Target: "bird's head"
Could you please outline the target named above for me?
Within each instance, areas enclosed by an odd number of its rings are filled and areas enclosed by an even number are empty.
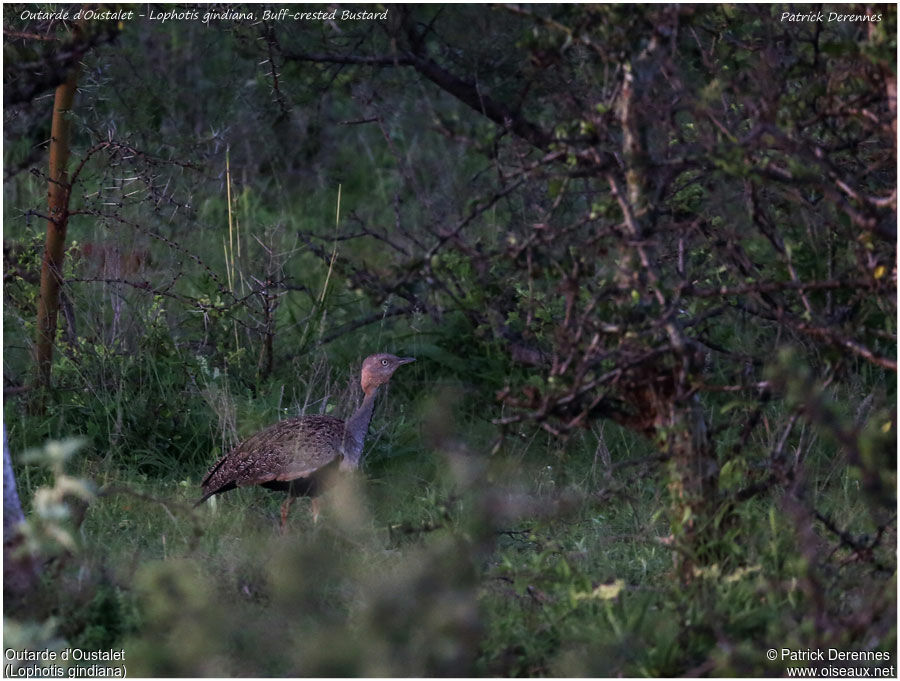
[[[394,372],[398,367],[415,361],[414,357],[399,357],[385,353],[370,355],[363,362],[361,374],[361,383],[364,393],[368,394],[389,381]]]

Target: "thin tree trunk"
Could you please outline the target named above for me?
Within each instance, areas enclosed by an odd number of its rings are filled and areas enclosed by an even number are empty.
[[[49,163],[48,217],[45,248],[42,266],[37,322],[37,344],[36,355],[39,410],[43,410],[43,392],[50,384],[51,367],[59,306],[59,297],[68,218],[70,191],[68,180],[67,166],[70,154],[70,136],[71,122],[67,114],[72,106],[77,86],[78,68],[73,68],[65,82],[56,88],[52,119]]]
[[[668,469],[668,487],[670,495],[670,524],[678,551],[674,554],[677,571],[683,582],[690,582],[694,577],[694,569],[713,560],[716,538],[713,522],[714,501],[718,486],[718,466],[714,449],[708,435],[704,412],[698,398],[693,394],[691,377],[699,373],[698,359],[677,319],[670,317],[664,325],[675,363],[672,369],[672,384],[653,397],[658,442],[671,459]],[[645,100],[659,78],[664,55],[662,43],[654,36],[638,58],[625,66],[625,77],[621,93],[619,115],[623,131],[622,156],[625,167],[625,187],[612,174],[608,175],[610,187],[622,210],[625,226],[634,245],[629,244],[630,258],[623,258],[622,278],[626,284],[640,283],[640,287],[654,295],[660,310],[665,311],[670,304],[663,292],[668,288],[659,267],[658,242],[651,237],[656,218],[652,200],[655,189],[647,172],[653,156],[648,140],[653,121],[644,113],[650,110]]]

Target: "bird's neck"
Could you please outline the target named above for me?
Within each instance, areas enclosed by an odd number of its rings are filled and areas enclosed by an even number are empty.
[[[375,398],[377,387],[373,387],[366,393],[361,405],[351,417],[346,421],[344,443],[345,467],[352,469],[358,468],[362,454],[364,442],[373,413]]]

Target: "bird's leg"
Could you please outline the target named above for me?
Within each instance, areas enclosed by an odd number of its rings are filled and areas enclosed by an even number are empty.
[[[319,513],[319,505],[318,498],[312,496],[311,501],[311,510],[314,524],[316,524],[318,519]]]
[[[289,494],[287,498],[283,503],[281,507],[281,528],[282,532],[285,532],[288,515],[290,507],[295,497]]]

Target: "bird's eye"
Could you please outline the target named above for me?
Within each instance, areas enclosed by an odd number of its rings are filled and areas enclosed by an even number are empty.
[[[387,366],[388,364],[388,360],[384,359],[382,359],[381,362],[383,366]]]

